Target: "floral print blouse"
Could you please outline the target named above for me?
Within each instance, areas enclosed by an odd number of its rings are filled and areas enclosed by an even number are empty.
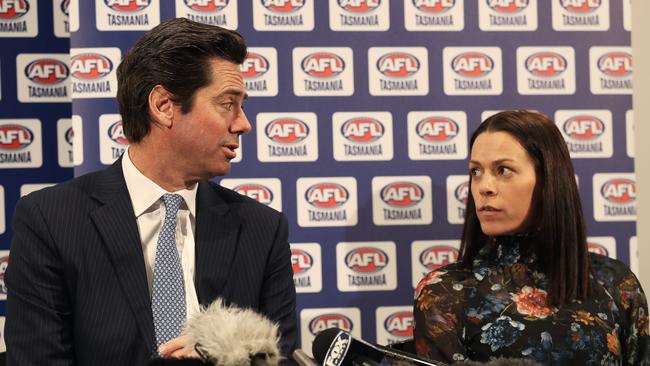
[[[414,337],[417,354],[431,359],[449,363],[462,360],[487,361],[495,357],[524,358],[550,365],[650,365],[648,310],[645,296],[636,277],[623,263],[597,254],[591,254],[592,279],[592,295],[584,302],[577,301],[557,307],[546,306],[547,288],[545,275],[537,271],[536,259],[531,246],[522,235],[496,238],[481,250],[474,261],[471,269],[465,268],[458,263],[450,264],[425,276],[416,288],[414,310],[415,324]]]

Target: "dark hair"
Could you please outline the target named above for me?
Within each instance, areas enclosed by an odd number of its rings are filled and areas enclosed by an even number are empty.
[[[131,143],[140,142],[150,131],[151,118],[148,109],[148,98],[151,91],[156,85],[161,85],[172,94],[172,101],[179,104],[183,113],[191,112],[195,91],[209,84],[212,79],[209,64],[210,59],[217,57],[240,65],[245,58],[247,51],[243,37],[237,32],[180,18],[175,18],[161,23],[138,40],[125,56],[117,70],[118,89],[117,98],[125,135]]]
[[[565,142],[560,132],[551,119],[542,113],[521,110],[499,112],[485,120],[472,135],[470,142],[470,152],[477,137],[484,132],[506,132],[519,142],[534,162],[537,180],[532,205],[532,216],[535,227],[530,229],[535,230],[536,254],[540,261],[541,269],[546,275],[548,280],[549,304],[560,305],[575,299],[584,300],[589,296],[589,273],[590,269],[582,207],[571,159]],[[475,209],[475,202],[469,193],[461,241],[462,266],[469,267],[481,248],[490,240],[482,231]]]

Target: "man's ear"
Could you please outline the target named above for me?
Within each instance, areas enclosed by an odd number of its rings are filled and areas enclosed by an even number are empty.
[[[161,85],[157,85],[150,91],[148,99],[149,112],[152,117],[153,122],[163,127],[171,128],[173,123],[174,111],[174,103],[170,96],[173,95]]]

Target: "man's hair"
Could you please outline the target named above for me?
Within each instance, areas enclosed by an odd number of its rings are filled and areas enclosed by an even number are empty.
[[[195,92],[213,81],[209,60],[217,58],[240,64],[244,61],[247,51],[243,37],[237,32],[180,18],[175,18],[161,23],[138,40],[125,56],[117,70],[118,89],[117,98],[125,135],[131,143],[138,143],[150,132],[151,118],[149,113],[148,98],[151,91],[156,85],[161,85],[172,94],[172,101],[180,105],[182,113],[188,113],[192,109]]]
[[[520,143],[534,163],[537,181],[531,205],[531,227],[525,229],[532,233],[536,243],[536,252],[542,271],[547,275],[550,304],[557,305],[563,304],[575,299],[582,300],[589,296],[589,273],[590,269],[582,207],[571,159],[563,137],[553,121],[542,113],[521,110],[499,112],[485,120],[473,134],[470,141],[470,152],[477,137],[486,132],[506,132]],[[461,242],[462,265],[470,269],[474,259],[480,250],[490,239],[482,232],[477,215],[473,196],[469,193]]]

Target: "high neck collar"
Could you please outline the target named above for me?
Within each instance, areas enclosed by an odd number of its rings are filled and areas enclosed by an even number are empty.
[[[535,235],[527,233],[521,234],[493,237],[491,237],[487,244],[482,248],[477,259],[480,259],[482,263],[488,262],[492,265],[501,266],[510,266],[516,263],[521,263],[530,264],[536,261],[535,248]]]

